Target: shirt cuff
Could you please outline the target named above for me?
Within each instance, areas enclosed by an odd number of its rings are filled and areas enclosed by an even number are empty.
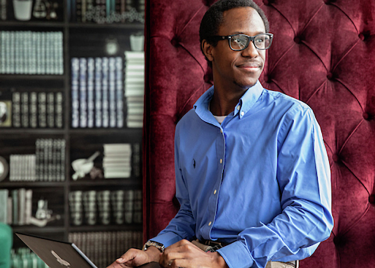
[[[224,259],[229,268],[247,268],[251,267],[254,263],[254,260],[245,245],[240,241],[236,241],[216,251],[224,258]]]
[[[172,232],[168,232],[161,234],[149,240],[154,241],[163,244],[165,248],[166,248],[171,245],[181,240],[182,238],[174,233]]]

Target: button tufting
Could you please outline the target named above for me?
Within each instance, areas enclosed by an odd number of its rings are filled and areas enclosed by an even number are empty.
[[[338,154],[334,154],[332,157],[332,159],[334,162],[338,162],[339,160],[339,155]]]
[[[375,194],[373,194],[369,196],[369,203],[373,205],[375,205]]]
[[[334,76],[333,73],[329,72],[328,71],[327,77],[329,80],[333,80]]]
[[[179,45],[179,41],[176,37],[171,40],[171,44],[175,47],[177,47]]]
[[[361,39],[360,40],[364,41],[365,39],[365,35],[362,33],[361,33],[357,36]]]
[[[365,120],[369,120],[370,119],[370,115],[366,112],[363,113],[363,117]]]
[[[270,0],[263,0],[263,2],[265,5],[269,5],[273,2]]]
[[[294,42],[299,44],[303,41],[302,40],[299,36],[295,36],[297,37],[294,37]]]
[[[207,83],[211,83],[211,79],[209,74],[205,74],[204,77],[204,81]]]

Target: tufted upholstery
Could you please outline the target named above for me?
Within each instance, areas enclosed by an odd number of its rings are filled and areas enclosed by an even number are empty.
[[[265,88],[283,92],[308,104],[314,111],[322,130],[331,166],[332,177],[334,229],[330,238],[321,244],[313,256],[301,262],[301,268],[366,268],[375,267],[375,43],[375,0],[254,0],[264,10],[270,21],[270,30],[275,36],[272,48],[268,51],[267,64],[260,80]],[[175,126],[179,119],[189,110],[200,95],[211,85],[211,75],[199,48],[199,23],[204,13],[213,1],[195,0],[148,0],[146,7],[146,75],[144,151],[144,239],[155,236],[169,221],[177,211],[178,205],[174,198],[175,191],[173,155],[173,142]]]

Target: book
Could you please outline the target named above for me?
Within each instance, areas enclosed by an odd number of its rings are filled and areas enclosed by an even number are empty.
[[[0,189],[0,222],[3,223],[8,223],[8,210],[7,212],[8,206],[7,207],[8,200],[9,190],[7,189]]]

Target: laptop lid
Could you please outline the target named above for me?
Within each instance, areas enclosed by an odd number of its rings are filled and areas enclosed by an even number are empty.
[[[33,235],[18,233],[14,233],[36,254],[51,268],[71,268],[75,267],[86,268],[97,268],[77,246],[72,243],[53,240],[39,237]]]

